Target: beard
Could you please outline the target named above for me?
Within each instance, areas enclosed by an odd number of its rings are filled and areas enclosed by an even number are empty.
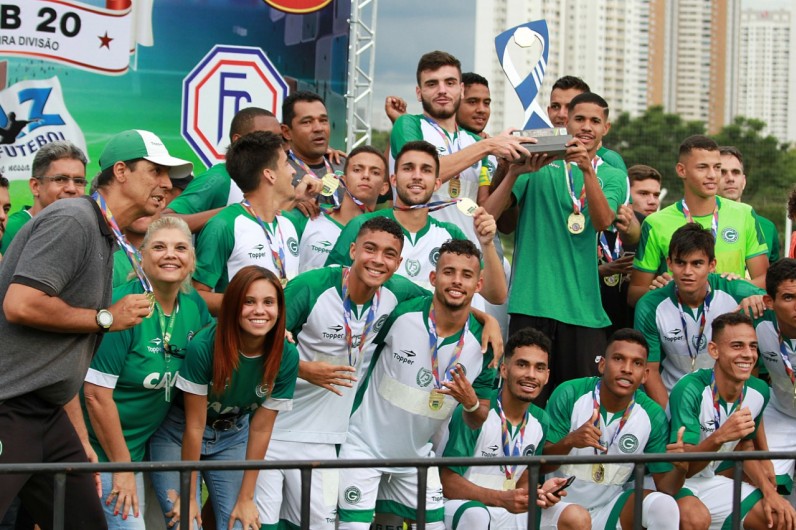
[[[397,188],[396,192],[398,197],[403,204],[407,206],[411,206],[428,203],[433,195],[433,190],[424,197],[416,198],[408,197],[405,192],[402,188]]]
[[[454,116],[458,109],[459,105],[459,101],[454,101],[454,105],[452,111],[442,110],[438,110],[434,108],[432,102],[428,101],[425,99],[421,99],[421,102],[423,110],[428,116],[437,120],[445,120],[450,118]]]

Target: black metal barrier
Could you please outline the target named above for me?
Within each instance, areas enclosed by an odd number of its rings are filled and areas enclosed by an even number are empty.
[[[0,474],[25,473],[46,473],[55,474],[53,530],[64,530],[64,516],[66,473],[179,471],[181,487],[180,496],[180,521],[189,520],[190,479],[192,471],[213,470],[268,469],[299,469],[302,477],[301,514],[301,530],[309,530],[311,474],[313,469],[380,468],[400,468],[415,467],[418,471],[417,529],[425,530],[426,484],[429,467],[456,467],[493,466],[519,463],[528,466],[528,490],[535,493],[540,475],[540,465],[634,463],[635,492],[634,501],[634,530],[641,530],[642,492],[646,464],[656,462],[733,461],[733,491],[732,530],[741,530],[740,501],[743,462],[747,460],[784,460],[796,458],[796,452],[773,452],[747,451],[726,453],[641,454],[631,455],[540,456],[488,458],[428,458],[373,460],[338,460],[316,461],[299,460],[279,461],[230,461],[105,463],[23,464],[0,464]],[[533,502],[528,503],[528,530],[535,530],[537,505]],[[531,502],[536,495],[530,495]]]

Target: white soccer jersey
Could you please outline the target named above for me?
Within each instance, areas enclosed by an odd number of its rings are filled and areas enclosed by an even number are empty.
[[[299,249],[299,273],[323,267],[343,228],[344,227],[324,212],[315,218],[307,220],[301,238]]]
[[[776,318],[772,311],[768,310],[763,317],[756,322],[756,330],[758,341],[758,349],[759,355],[768,371],[771,383],[771,400],[770,405],[780,412],[792,418],[796,418],[796,387],[787,373],[780,349],[779,336],[775,322]],[[785,347],[791,366],[796,366],[796,340],[787,339],[783,338]]]

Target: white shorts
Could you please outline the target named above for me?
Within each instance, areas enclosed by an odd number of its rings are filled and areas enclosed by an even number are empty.
[[[481,530],[467,525],[467,512],[474,510],[486,512],[480,520],[486,521],[488,526],[483,526],[484,529],[489,528],[511,530],[527,530],[527,513],[513,514],[502,508],[487,506],[479,502],[463,500],[448,500],[444,502],[445,524],[447,530]],[[536,527],[542,530],[555,530],[558,525],[558,521],[562,513],[571,503],[559,502],[552,507],[545,509],[538,508],[541,513],[540,524]]]
[[[764,410],[763,415],[764,427],[770,451],[793,451],[796,447],[796,419],[786,415],[769,405]],[[792,458],[788,460],[772,460],[778,485],[782,485],[790,489],[792,488],[795,462]]]
[[[612,529],[621,530],[620,514],[626,503],[629,497],[634,492],[631,490],[627,490],[618,495],[606,504],[598,507],[590,508],[585,506],[588,510],[591,517],[593,530],[604,530]]]
[[[263,525],[277,525],[280,519],[297,526],[301,525],[301,478],[299,469],[287,469],[285,470],[261,470],[256,483],[255,500],[259,512],[260,520]],[[337,469],[312,470],[310,506],[310,527],[314,529],[333,530],[335,526],[337,507],[339,473]],[[265,459],[271,461],[303,459],[312,460],[335,460],[337,456],[334,444],[317,444],[276,440],[271,439]]]
[[[731,516],[733,507],[733,479],[719,475],[708,478],[699,477],[686,479],[684,487],[691,491],[708,509],[711,515],[710,530],[720,530],[727,519]],[[741,523],[752,508],[762,497],[762,493],[756,488],[742,481],[741,488],[741,504],[740,509]]]

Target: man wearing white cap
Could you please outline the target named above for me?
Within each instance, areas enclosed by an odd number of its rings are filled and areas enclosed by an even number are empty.
[[[142,270],[136,252],[123,237],[122,230],[138,218],[158,212],[171,185],[169,177],[180,178],[190,173],[193,164],[171,156],[159,138],[149,131],[129,130],[112,137],[101,154],[97,191],[92,196],[57,201],[21,228],[6,254],[0,274],[0,337],[0,355],[0,464],[27,462],[78,462],[97,459],[88,442],[77,394],[103,333],[131,328],[149,314],[153,306],[149,294],[129,295],[111,305],[112,254],[117,244],[125,249],[147,293],[151,293],[151,285]],[[44,475],[0,475],[0,518],[16,495],[39,526],[50,529],[53,518],[53,479]],[[65,529],[107,529],[94,480],[90,475],[78,474],[66,477]]]

